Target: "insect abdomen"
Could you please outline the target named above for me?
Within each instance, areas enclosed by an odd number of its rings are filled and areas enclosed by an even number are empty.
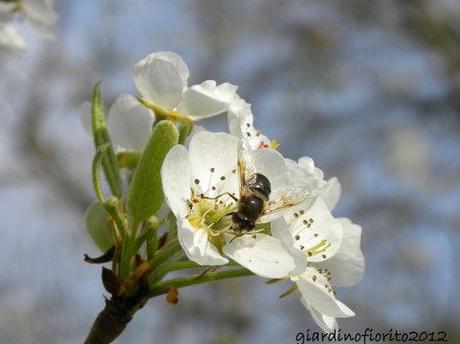
[[[254,195],[251,195],[240,199],[238,210],[238,211],[246,215],[255,222],[262,214],[264,209],[264,201],[258,197]]]

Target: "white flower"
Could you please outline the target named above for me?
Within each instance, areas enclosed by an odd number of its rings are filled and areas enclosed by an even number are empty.
[[[279,145],[275,140],[271,140],[254,127],[254,117],[251,109],[251,105],[244,100],[240,96],[236,94],[227,111],[227,116],[229,131],[232,135],[246,139],[252,149],[271,148],[275,148]]]
[[[324,270],[320,270],[310,266],[303,274],[297,276],[291,277],[291,280],[295,282],[301,296],[301,301],[310,313],[317,324],[326,332],[331,331],[338,326],[334,318],[343,318],[355,316],[355,314],[350,308],[335,298],[334,291],[331,286],[327,275]]]
[[[308,157],[303,157],[297,162],[286,158],[287,167],[290,173],[290,177],[296,185],[298,185],[305,189],[310,195],[310,200],[314,201],[317,197],[321,197],[326,203],[329,209],[332,210],[339,200],[341,193],[341,186],[337,178],[333,177],[326,181],[322,170],[316,167],[312,158]]]
[[[112,105],[109,111],[107,122],[109,132],[114,143],[118,146],[126,150],[133,150],[142,151],[151,134],[152,128],[155,118],[154,112],[139,103],[139,102],[134,96],[127,94],[121,94]],[[91,102],[85,101],[81,106],[81,120],[84,130],[91,136],[92,132],[91,113]]]
[[[50,39],[54,38],[54,34],[51,30],[57,20],[58,17],[53,8],[54,0],[18,0],[5,3],[0,3],[0,21],[4,23],[13,21],[16,13],[18,13],[24,17],[37,31],[42,37]]]
[[[290,277],[295,283],[301,294],[301,301],[311,313],[314,319],[323,330],[330,331],[337,327],[335,317],[349,317],[355,314],[342,303],[335,299],[334,292],[332,285],[339,286],[353,286],[361,280],[364,270],[364,258],[360,248],[361,227],[352,223],[349,219],[344,218],[336,219],[332,216],[326,204],[321,198],[317,198],[314,204],[309,208],[297,208],[290,214],[272,223],[272,234],[281,240],[294,257],[296,264],[296,269],[291,272]]]
[[[171,52],[157,52],[149,55],[134,65],[134,83],[145,101],[158,105],[167,111],[173,110],[192,117],[195,121],[223,113],[227,110],[236,93],[237,86],[228,83],[218,84],[213,80],[208,80],[188,88],[189,69],[183,60],[178,54]],[[155,115],[153,111],[140,104],[135,97],[126,94],[119,97],[110,110],[108,118],[109,130],[116,145],[126,149],[142,150],[148,140]],[[84,127],[88,127],[88,113],[82,113],[82,120]]]
[[[13,26],[9,24],[0,24],[0,48],[16,54],[22,53],[26,49],[26,44],[23,38],[19,34]]]
[[[176,110],[183,114],[188,115],[198,120],[220,114],[226,111],[236,92],[237,87],[229,83],[224,83],[219,85],[213,80],[208,80],[196,85],[188,87],[189,70],[182,58],[178,55],[172,52],[157,52],[149,55],[134,65],[134,80],[137,88],[145,100],[152,102],[168,110]]]
[[[21,9],[27,19],[42,37],[49,39],[54,39],[54,34],[51,29],[54,25],[58,17],[56,13],[53,8],[54,0],[18,0],[20,11]]]
[[[228,232],[232,222],[230,214],[235,210],[235,201],[229,196],[220,197],[217,201],[213,198],[224,193],[229,193],[235,197],[239,198],[239,182],[237,162],[239,139],[226,133],[212,133],[204,131],[196,134],[192,137],[188,151],[184,146],[178,145],[172,148],[166,157],[162,167],[161,175],[166,201],[178,220],[178,238],[188,258],[202,265],[222,265],[228,262],[227,256],[258,275],[273,278],[285,277],[295,267],[293,259],[278,239],[263,233],[250,233],[238,237]],[[281,173],[284,162],[283,157],[277,152],[267,150],[254,156],[257,172],[264,174],[272,183],[273,193],[284,186],[284,178],[288,173]]]

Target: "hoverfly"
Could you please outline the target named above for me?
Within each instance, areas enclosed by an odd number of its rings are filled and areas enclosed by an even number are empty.
[[[270,180],[264,175],[256,171],[254,158],[251,149],[246,140],[241,139],[238,148],[238,154],[237,158],[238,164],[239,188],[239,199],[229,193],[225,193],[216,197],[216,199],[226,194],[232,198],[236,203],[236,211],[230,213],[232,224],[229,231],[239,236],[250,232],[254,233],[257,221],[269,222],[271,215],[296,205],[300,203],[306,199],[308,195],[303,189],[297,188],[277,190],[276,194],[272,194]]]

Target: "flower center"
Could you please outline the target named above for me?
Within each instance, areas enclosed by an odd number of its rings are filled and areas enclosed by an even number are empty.
[[[188,202],[190,211],[186,218],[196,230],[203,229],[207,231],[209,235],[209,241],[219,248],[223,248],[224,240],[223,234],[231,227],[232,223],[231,217],[229,215],[235,210],[236,206],[234,202],[226,203],[217,199],[210,199],[200,196],[192,194],[192,198]]]

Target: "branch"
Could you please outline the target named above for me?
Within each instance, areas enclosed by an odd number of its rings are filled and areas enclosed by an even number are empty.
[[[87,338],[83,344],[108,344],[114,341],[124,330],[132,318],[130,314],[127,306],[124,300],[119,298],[113,298],[110,300],[106,300],[105,308],[101,311],[95,321]]]

